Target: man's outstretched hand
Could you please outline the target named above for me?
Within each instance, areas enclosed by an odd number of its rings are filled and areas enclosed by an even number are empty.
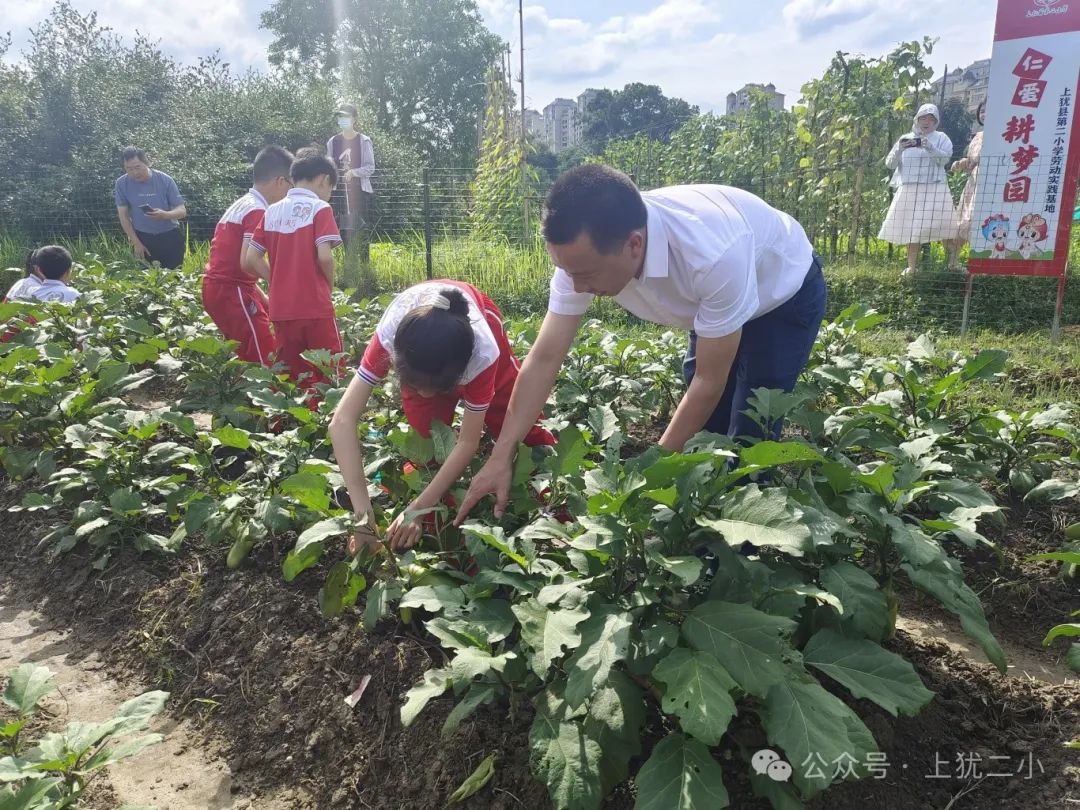
[[[455,527],[460,527],[473,507],[483,498],[491,494],[495,495],[494,515],[498,519],[502,519],[509,497],[513,469],[512,460],[505,462],[490,458],[473,479],[459,509],[454,521]]]

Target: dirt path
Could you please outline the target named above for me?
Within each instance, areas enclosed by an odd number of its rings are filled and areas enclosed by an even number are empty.
[[[283,810],[287,806],[270,798],[234,795],[232,779],[228,766],[206,749],[206,739],[194,722],[187,720],[180,722],[162,715],[149,729],[164,734],[164,742],[145,750],[140,756],[116,764],[92,786],[98,796],[111,792],[118,806],[125,804],[152,806],[162,810],[238,810],[257,807],[261,810]],[[137,684],[121,684],[109,678],[96,653],[84,654],[70,639],[67,629],[51,626],[49,620],[25,604],[8,588],[0,592],[0,672],[7,673],[22,663],[30,662],[46,666],[54,673],[58,690],[45,699],[45,707],[52,716],[51,728],[63,727],[69,721],[97,722],[109,718],[120,704],[144,690]],[[108,780],[108,786],[96,784]]]
[[[934,641],[941,642],[970,662],[982,664],[989,663],[985,653],[957,626],[959,622],[928,612],[921,614],[898,615],[896,627],[920,641]],[[1077,684],[1078,675],[1072,672],[1063,661],[1057,660],[1050,651],[1039,655],[1013,643],[999,633],[997,639],[1005,654],[1010,677],[1056,685]]]

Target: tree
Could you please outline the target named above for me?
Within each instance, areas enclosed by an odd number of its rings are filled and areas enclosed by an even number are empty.
[[[853,256],[860,239],[869,239],[877,230],[888,203],[888,175],[882,159],[897,136],[911,127],[911,118],[925,94],[932,72],[923,61],[934,43],[926,41],[903,43],[886,56],[872,58],[838,52],[824,75],[803,85],[803,97],[793,111],[773,109],[768,93],[751,91],[750,107],[734,116],[698,115],[686,121],[665,141],[645,134],[609,142],[599,159],[634,176],[643,188],[682,183],[719,183],[747,189],[794,216],[814,239],[827,238],[831,256],[843,250]]]
[[[902,43],[885,57],[875,58],[838,52],[823,77],[807,82],[802,88],[804,103],[798,107],[800,139],[804,142],[804,161],[817,172],[812,191],[827,203],[814,207],[814,222],[804,223],[829,237],[831,255],[836,255],[843,236],[848,257],[854,256],[859,239],[875,234],[889,204],[883,159],[899,134],[910,129],[913,115],[926,95],[933,72],[923,61],[932,51],[934,41],[927,39]]]
[[[600,90],[589,103],[584,124],[586,146],[594,154],[602,153],[610,140],[630,138],[639,135],[666,142],[674,131],[686,120],[698,114],[698,108],[679,98],[665,96],[658,86],[639,83],[629,83],[621,90]]]
[[[940,109],[941,119],[939,129],[947,134],[952,142],[954,150],[954,157],[958,158],[963,155],[972,136],[972,128],[975,121],[974,117],[958,99],[947,99]]]
[[[584,163],[589,156],[588,152],[579,146],[573,146],[559,152],[557,156],[556,177],[568,170]]]
[[[534,135],[528,135],[529,153],[527,157],[527,162],[538,171],[543,185],[549,185],[554,182],[560,172],[559,167],[560,155],[555,154],[544,140]]]
[[[277,0],[261,15],[262,26],[275,34],[269,50],[270,63],[296,71],[319,71],[328,81],[336,77],[373,113],[378,128],[401,136],[429,161],[446,165],[473,165],[477,151],[478,119],[484,107],[486,71],[498,58],[504,44],[484,27],[474,0],[353,0],[343,3],[338,0]]]
[[[34,31],[18,65],[0,61],[0,148],[8,169],[0,173],[0,222],[5,231],[16,227],[26,239],[119,230],[111,189],[121,170],[119,150],[129,143],[145,148],[156,166],[174,176],[186,199],[193,238],[207,238],[226,207],[250,185],[250,163],[263,145],[278,144],[294,150],[315,143],[324,143],[333,130],[334,88],[324,80],[284,75],[236,74],[213,56],[186,67],[163,55],[156,43],[139,37],[129,44],[98,22],[95,13],[83,14],[61,1]],[[419,162],[417,155],[385,132],[374,129],[380,172],[392,175]],[[8,42],[0,37],[0,56]]]

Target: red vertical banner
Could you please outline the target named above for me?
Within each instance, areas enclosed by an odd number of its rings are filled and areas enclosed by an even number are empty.
[[[981,155],[970,238],[971,254],[968,269],[970,273],[1065,277],[1080,161],[1080,118],[1075,114],[1080,86],[1080,0],[999,0]]]

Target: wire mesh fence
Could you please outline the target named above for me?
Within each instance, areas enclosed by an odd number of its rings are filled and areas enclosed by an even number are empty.
[[[849,166],[807,168],[775,174],[750,167],[738,176],[693,178],[743,187],[799,220],[824,260],[830,288],[830,312],[857,302],[887,312],[897,327],[955,329],[960,327],[966,275],[949,267],[952,241],[966,234],[957,202],[963,203],[966,176],[953,175],[947,183],[911,183],[894,188],[884,163],[873,172]],[[498,232],[478,216],[474,191],[475,171],[467,168],[417,167],[377,174],[373,179],[374,192],[364,218],[361,277],[380,289],[397,289],[430,276],[465,279],[496,295],[538,310],[544,304],[551,266],[538,233],[545,186],[541,184],[507,202],[522,208],[517,226]],[[81,252],[123,240],[110,182],[50,185],[49,177],[25,177],[21,187],[10,178],[0,185],[0,253],[8,264],[18,264],[27,247],[49,241],[75,244]],[[972,326],[1011,330],[1048,327],[1053,315],[1057,284],[1051,279],[979,277],[974,282],[969,320]],[[189,245],[206,241],[227,204],[246,189],[205,188],[178,175],[176,179],[186,200]],[[1067,285],[1064,324],[1080,324],[1080,291],[1075,281]],[[30,205],[17,193],[3,193],[5,188],[31,188],[56,200],[44,215],[42,205]],[[643,190],[655,187],[661,175],[655,167],[641,165],[630,172]],[[1072,205],[1060,200],[1062,216],[1071,216]],[[917,272],[900,277],[910,261]],[[1072,251],[1080,256],[1080,241],[1074,237]],[[970,250],[986,250],[986,243],[976,243]],[[333,202],[341,208],[341,190]]]

